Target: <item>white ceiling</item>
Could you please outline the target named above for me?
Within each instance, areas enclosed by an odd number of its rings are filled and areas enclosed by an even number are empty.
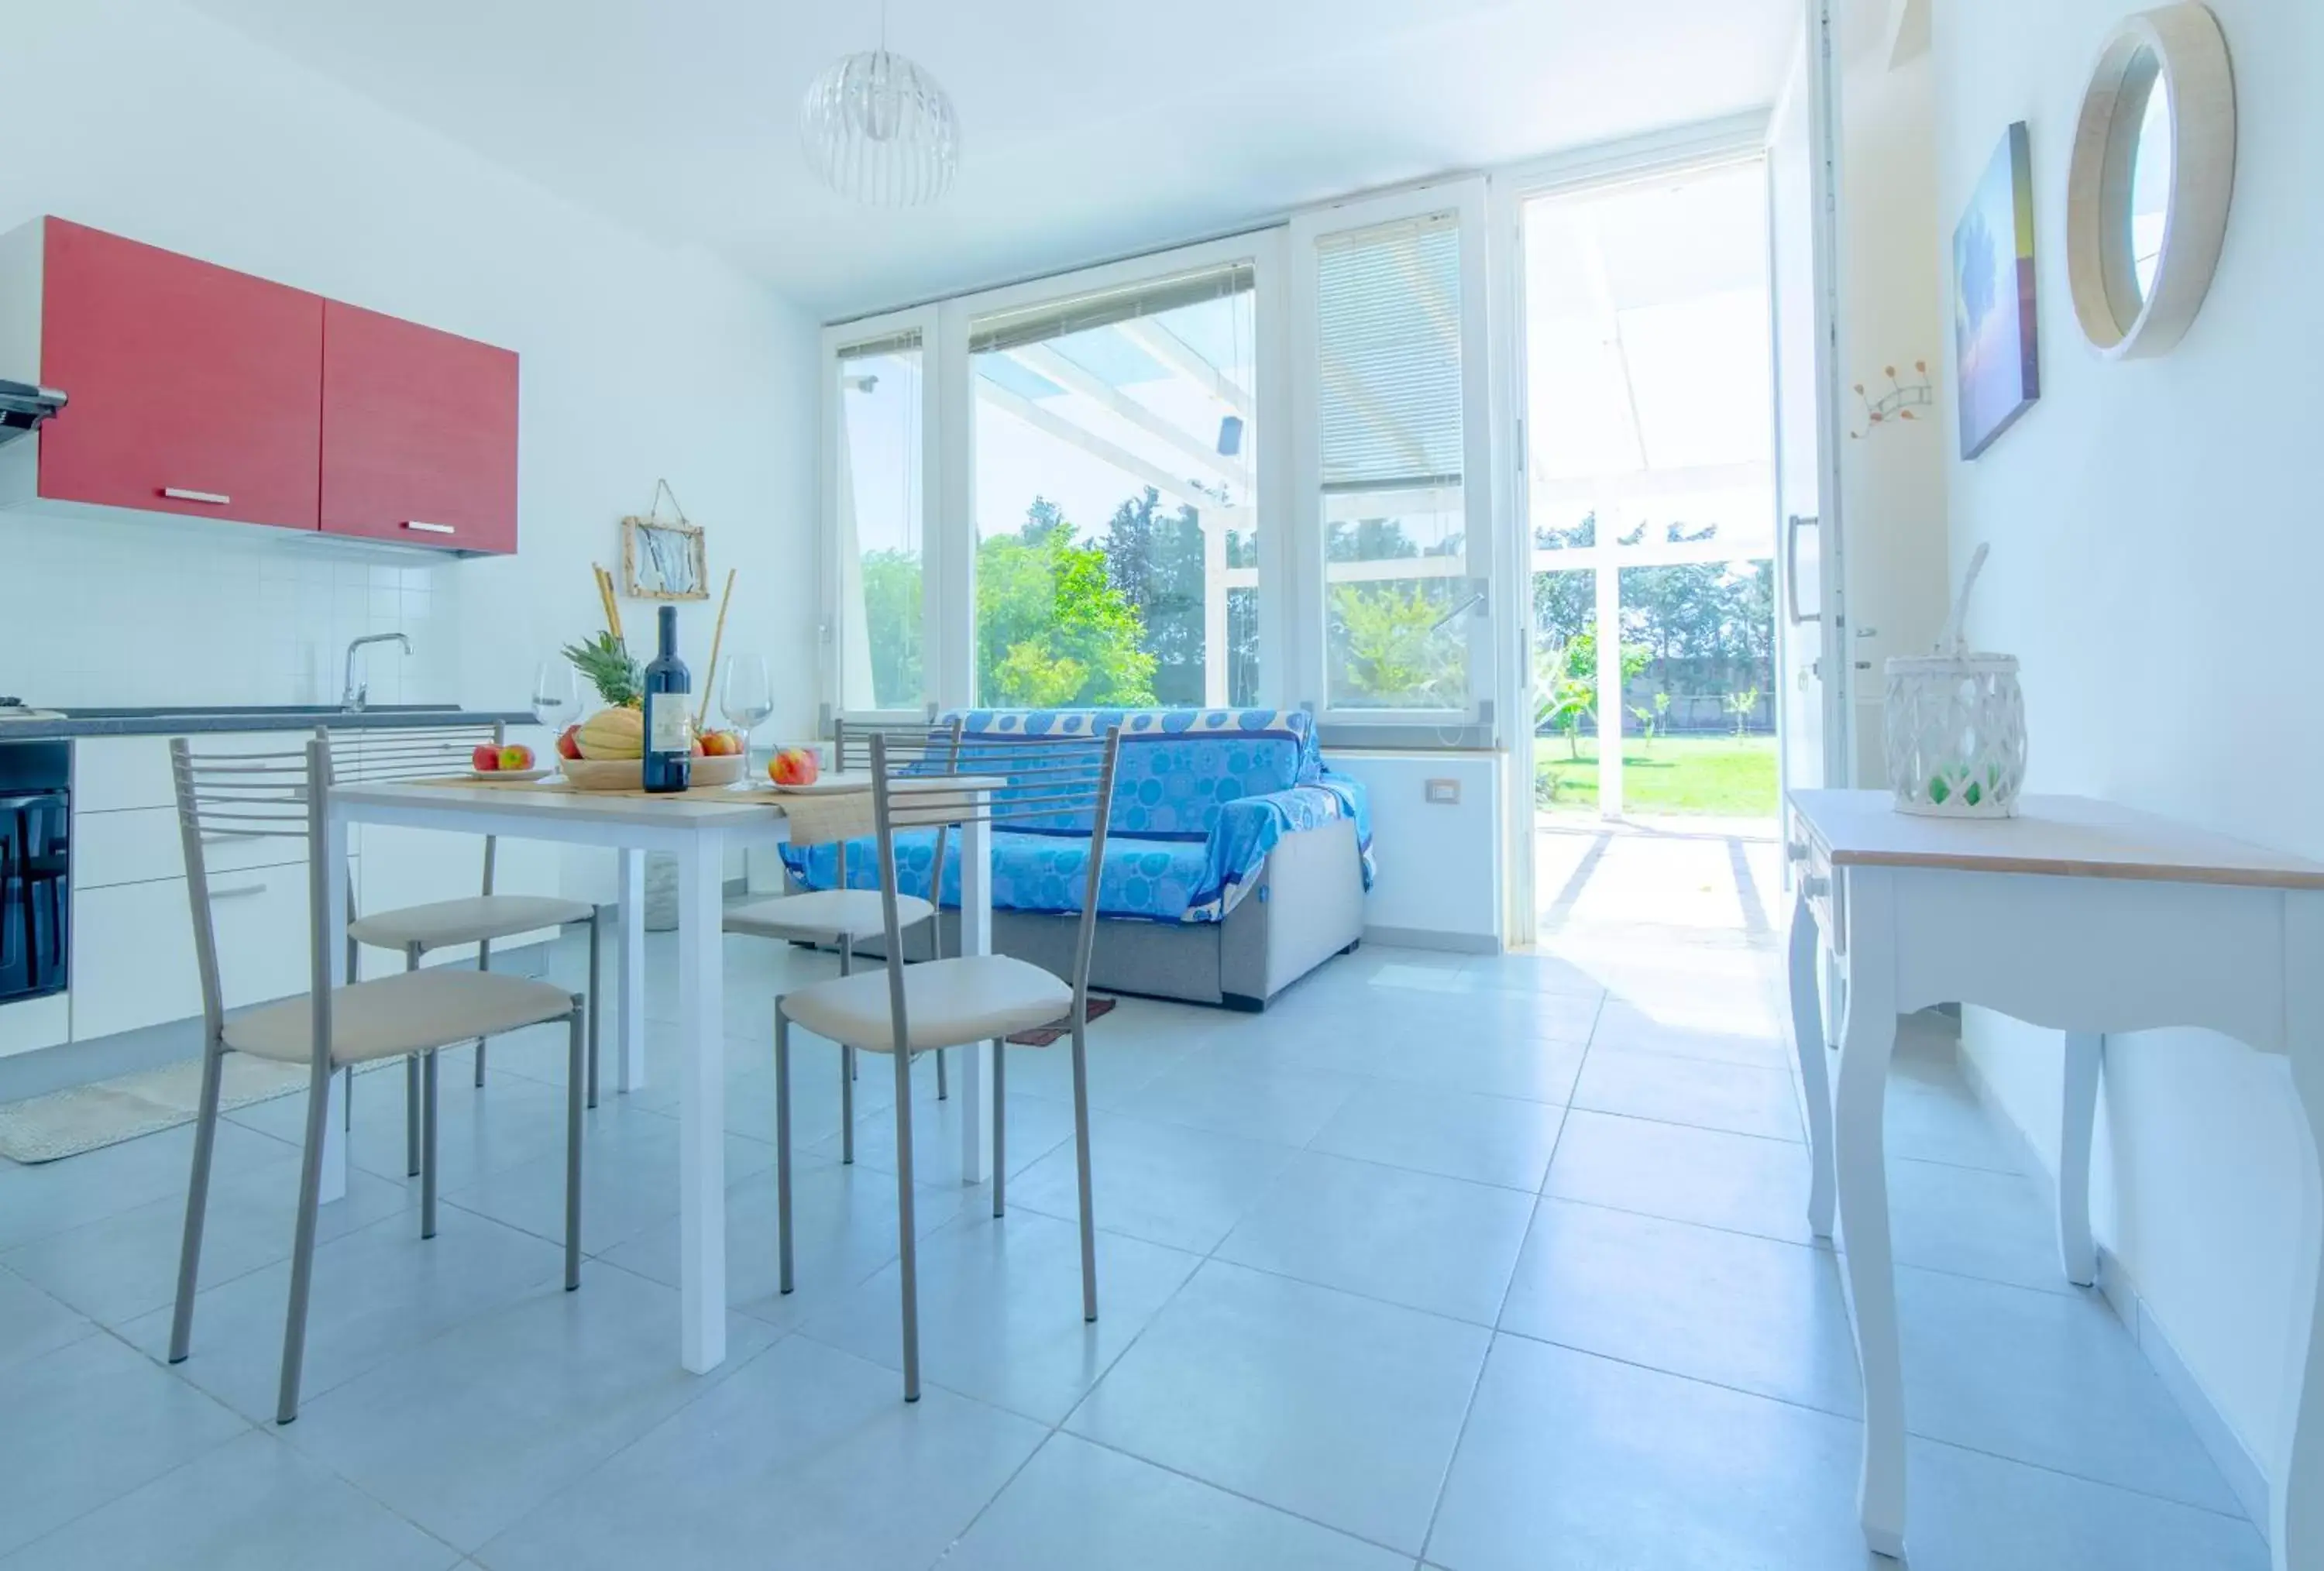
[[[865,209],[835,198],[813,180],[798,149],[796,109],[808,80],[829,59],[877,42],[880,13],[872,0],[193,0],[201,9],[571,199],[659,235],[704,243],[822,317],[835,318],[1231,229],[1347,192],[1760,107],[1774,99],[1798,12],[1795,0],[890,0],[889,44],[932,69],[952,92],[964,130],[960,178],[943,204],[901,214]]]

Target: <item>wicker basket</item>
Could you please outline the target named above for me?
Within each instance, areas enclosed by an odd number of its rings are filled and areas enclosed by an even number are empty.
[[[1994,654],[1962,654],[1889,659],[1886,663],[1886,755],[1896,809],[1926,816],[1997,818],[2014,816],[2026,766],[2026,735],[2016,657]]]

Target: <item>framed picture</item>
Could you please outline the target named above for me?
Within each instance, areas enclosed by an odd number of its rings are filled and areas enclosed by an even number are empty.
[[[709,597],[704,531],[682,520],[669,522],[632,516],[622,520],[623,593],[633,597],[655,600],[705,600]]]
[[[1980,181],[1953,236],[1954,311],[1960,444],[1964,460],[1977,458],[2040,397],[2033,189],[2028,127],[2022,122],[2012,125]]]

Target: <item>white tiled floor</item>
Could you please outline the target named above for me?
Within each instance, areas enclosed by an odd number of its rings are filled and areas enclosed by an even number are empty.
[[[707,1379],[678,1371],[671,998],[650,999],[651,1089],[591,1115],[583,1290],[558,1291],[561,1043],[509,1040],[478,1094],[461,1062],[446,1072],[445,1223],[420,1243],[394,1076],[359,1087],[354,1189],[320,1246],[304,1414],[288,1429],[268,1423],[283,1304],[297,1099],[245,1109],[225,1133],[193,1359],[161,1363],[189,1134],[171,1132],[40,1169],[0,1168],[0,1567],[768,1567],[894,1571],[1330,1571],[1863,1567],[1853,1516],[1858,1389],[1836,1257],[1807,1238],[1804,1151],[1765,941],[1477,958],[1365,949],[1299,985],[1260,1018],[1128,1000],[1093,1030],[1102,1319],[1082,1323],[1065,1051],[1012,1049],[1009,1216],[956,1182],[951,1117],[924,1065],[916,1081],[926,1400],[907,1408],[897,1372],[891,1081],[875,1061],[858,1085],[858,1164],[839,1165],[835,1058],[809,1043],[798,1060],[798,1293],[775,1293],[770,1053],[755,1023],[783,978],[824,975],[819,957],[730,939],[730,1360]],[[2262,1540],[2106,1306],[2059,1280],[2041,1201],[1941,1056],[1911,1058],[1891,1097],[1892,1166],[1913,1440],[1913,1564],[1923,1571],[2243,1571],[2266,1564]]]

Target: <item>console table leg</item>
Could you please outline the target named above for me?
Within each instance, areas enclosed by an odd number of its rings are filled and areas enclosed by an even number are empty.
[[[2269,1535],[2274,1571],[2310,1571],[2324,1564],[2324,1294],[2319,1294],[2319,1271],[2324,1271],[2324,977],[2315,961],[2324,950],[2324,892],[2300,891],[2286,893],[2286,1049],[2292,1083],[2310,1137],[2309,1160],[2302,1179],[2304,1198],[2301,1244],[2294,1263],[2292,1333],[2287,1353],[2284,1390],[2297,1393],[2277,1476],[2273,1481]]]
[[[1818,975],[1822,962],[1821,928],[1803,889],[1794,903],[1789,938],[1788,992],[1794,1033],[1806,1107],[1812,1176],[1808,1212],[1814,1236],[1829,1240],[1833,1230],[1834,1188],[1831,1086]]]
[[[1885,1093],[1896,1029],[1895,916],[1886,878],[1874,870],[1858,869],[1849,883],[1849,980],[1834,1115],[1837,1191],[1864,1395],[1864,1446],[1858,1505],[1867,1546],[1876,1553],[1902,1558],[1905,1517],[1905,1435],[1898,1323],[1885,1167]]]
[[[2063,1272],[2069,1281],[2085,1287],[2094,1284],[2096,1274],[2096,1253],[2090,1228],[2089,1205],[2092,1140],[2100,1076],[2104,1037],[2096,1033],[2069,1031],[2064,1034],[2064,1070],[2058,1187],[2058,1243]]]

